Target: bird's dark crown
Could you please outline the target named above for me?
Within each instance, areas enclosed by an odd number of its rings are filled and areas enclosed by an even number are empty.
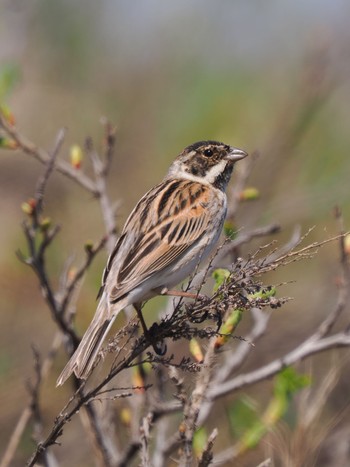
[[[207,140],[205,141],[200,141],[192,144],[187,147],[186,147],[184,151],[189,152],[193,151],[197,151],[203,148],[203,149],[209,146],[218,147],[225,147],[228,151],[230,147],[221,142],[213,140]]]

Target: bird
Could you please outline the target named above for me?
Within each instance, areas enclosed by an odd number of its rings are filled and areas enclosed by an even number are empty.
[[[141,198],[127,219],[122,231],[107,261],[102,278],[102,283],[98,296],[99,302],[94,316],[80,343],[57,380],[57,386],[61,385],[74,373],[79,380],[86,380],[94,367],[100,348],[116,317],[127,305],[134,305],[146,335],[147,331],[141,312],[142,303],[159,294],[182,296],[181,292],[172,292],[171,288],[177,285],[193,272],[200,261],[206,258],[214,248],[222,230],[227,210],[227,200],[226,191],[235,163],[248,155],[245,151],[217,141],[208,140],[197,142],[186,147],[173,161],[164,179]]]

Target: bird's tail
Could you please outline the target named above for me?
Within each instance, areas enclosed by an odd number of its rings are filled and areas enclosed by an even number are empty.
[[[92,321],[84,335],[78,347],[70,359],[57,380],[56,386],[62,385],[69,377],[74,372],[79,379],[86,379],[91,371],[95,362],[97,355],[106,336],[116,316],[123,306],[113,309],[113,314],[111,311],[104,296],[102,296]]]

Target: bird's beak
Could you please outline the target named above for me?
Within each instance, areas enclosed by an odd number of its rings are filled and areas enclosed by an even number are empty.
[[[227,159],[231,161],[237,161],[242,159],[248,156],[248,153],[240,149],[233,147],[231,147],[231,150],[227,156]]]

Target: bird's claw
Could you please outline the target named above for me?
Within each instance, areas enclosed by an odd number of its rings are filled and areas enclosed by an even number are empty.
[[[204,311],[203,313],[197,316],[194,316],[190,317],[191,322],[196,323],[194,324],[199,324],[203,322],[207,319],[209,313],[207,312],[209,311]]]
[[[157,337],[158,326],[157,323],[154,323],[149,330],[149,340],[156,354],[160,356],[164,356],[166,354],[167,350],[167,346],[164,341],[165,340],[158,340]]]

